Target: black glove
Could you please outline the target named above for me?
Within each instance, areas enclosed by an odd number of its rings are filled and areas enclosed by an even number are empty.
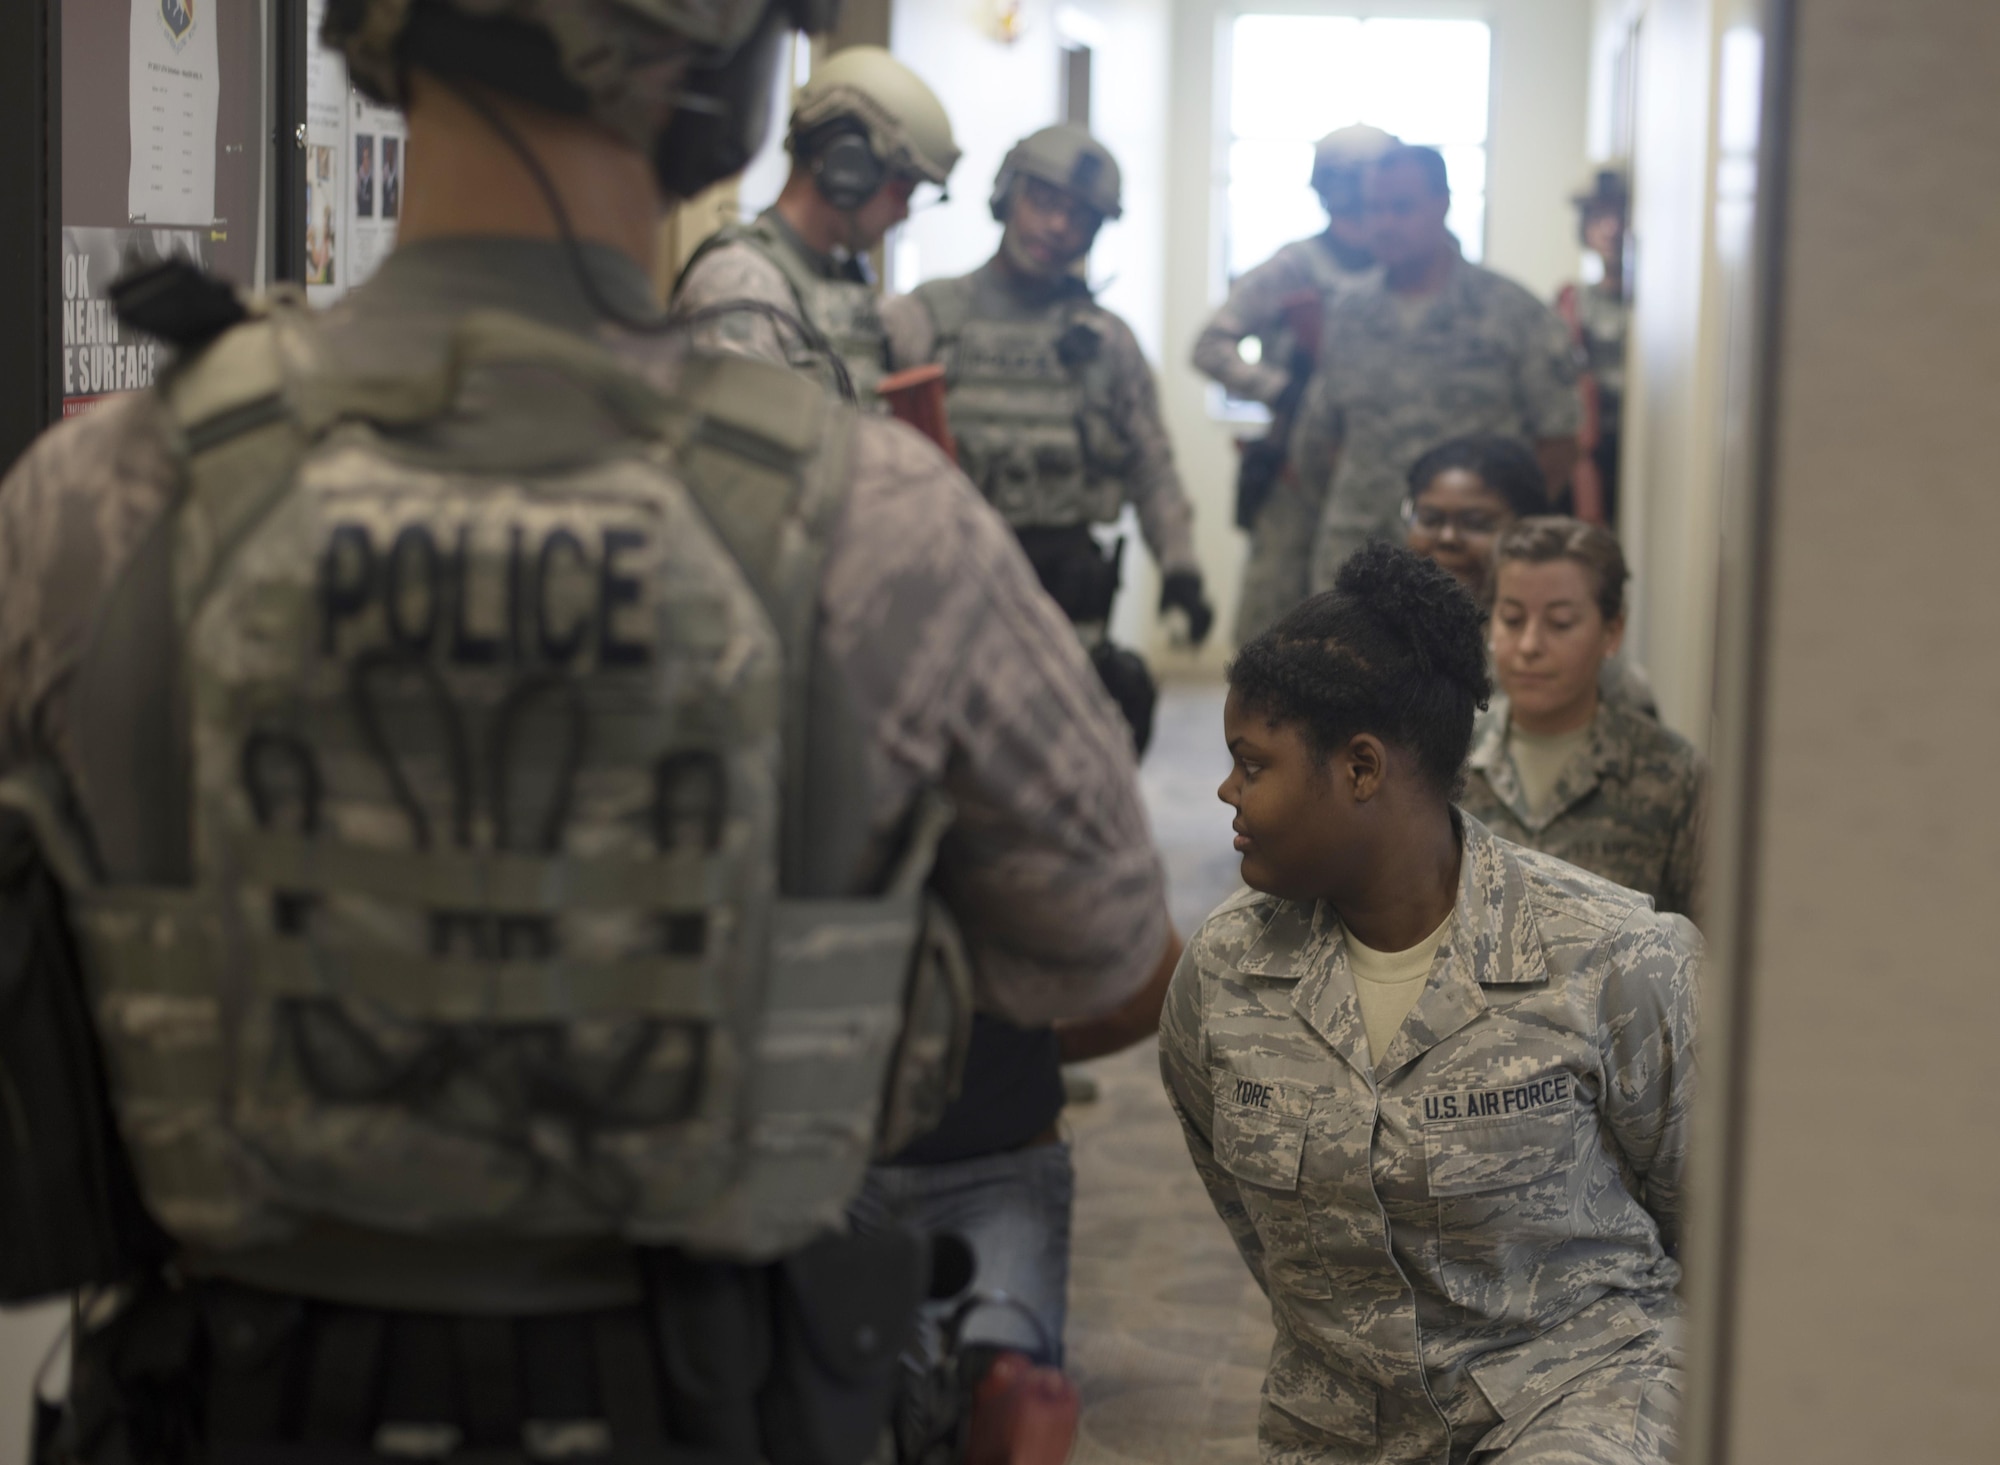
[[[1213,624],[1214,613],[1204,596],[1201,576],[1197,570],[1183,569],[1170,572],[1165,576],[1160,597],[1160,610],[1162,614],[1175,606],[1185,611],[1188,617],[1191,639],[1198,646],[1204,641]]]

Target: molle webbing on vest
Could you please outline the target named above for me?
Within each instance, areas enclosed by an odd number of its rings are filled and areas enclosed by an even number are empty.
[[[902,1041],[906,1011],[940,988],[964,1003],[964,971],[912,978],[929,912],[926,879],[950,809],[927,802],[882,893],[850,898],[813,872],[812,846],[861,847],[864,832],[805,824],[807,781],[860,779],[816,749],[858,747],[811,685],[819,577],[849,476],[851,417],[794,374],[741,358],[695,358],[665,397],[584,339],[494,311],[463,317],[439,369],[395,379],[347,375],[311,316],[278,308],[182,367],[166,388],[187,478],[164,530],[172,573],[143,586],[157,612],[105,623],[85,662],[96,714],[152,731],[182,722],[181,784],[155,810],[184,808],[181,880],[139,858],[91,870],[85,836],[45,809],[45,841],[79,852],[63,869],[118,1111],[148,1203],[169,1231],[226,1274],[231,1253],[256,1247],[261,1285],[293,1275],[308,1292],[315,1261],[302,1229],[324,1224],[393,1236],[642,1242],[769,1258],[840,1222],[914,1056],[938,1068],[938,1044]],[[533,466],[485,462],[483,424],[528,419],[544,429]],[[171,670],[119,695],[109,669],[150,661]],[[818,799],[822,818],[866,819],[858,797]]]
[[[1033,319],[1001,318],[979,313],[976,277],[928,283],[917,291],[937,328],[935,353],[947,368],[946,409],[963,469],[1011,526],[1056,528],[1114,521],[1119,514],[1128,455],[1111,417],[1098,327],[1088,320],[1088,298],[1055,302]]]
[[[803,370],[819,373],[825,370],[814,359],[815,352],[835,354],[845,367],[860,406],[870,411],[883,410],[875,388],[887,371],[887,339],[878,314],[876,287],[857,279],[830,279],[801,254],[799,245],[767,217],[725,226],[700,244],[679,277],[684,280],[702,259],[719,248],[740,243],[763,257],[783,275],[809,337],[802,342],[786,341],[788,352],[802,346],[792,364]]]

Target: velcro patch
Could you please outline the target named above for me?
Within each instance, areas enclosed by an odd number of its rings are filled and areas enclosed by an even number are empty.
[[[1564,1072],[1546,1075],[1504,1088],[1463,1090],[1423,1096],[1423,1123],[1429,1125],[1474,1118],[1511,1116],[1569,1104],[1573,1101],[1576,1087],[1573,1075]]]

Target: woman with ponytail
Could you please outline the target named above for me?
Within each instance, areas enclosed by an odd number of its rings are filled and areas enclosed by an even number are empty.
[[[1173,979],[1161,1028],[1162,1071],[1199,1174],[1271,1304],[1277,1332],[1259,1418],[1265,1460],[1504,1465],[1663,1465],[1677,1456],[1682,1187],[1693,1089],[1697,932],[1638,895],[1548,856],[1504,843],[1455,807],[1475,714],[1489,694],[1480,611],[1449,573],[1403,549],[1376,544],[1350,558],[1335,583],[1245,647],[1232,665],[1224,721],[1232,767],[1218,794],[1232,809],[1246,890],[1221,906],[1190,943]]]

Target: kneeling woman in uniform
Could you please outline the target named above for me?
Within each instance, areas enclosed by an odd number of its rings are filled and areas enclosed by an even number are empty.
[[[1490,633],[1497,679],[1503,692],[1480,723],[1461,805],[1501,836],[1559,857],[1653,898],[1657,908],[1699,918],[1706,769],[1692,745],[1658,721],[1602,694],[1602,671],[1622,641],[1627,570],[1619,543],[1606,529],[1567,517],[1524,518],[1500,537],[1495,552]]]
[[[1452,803],[1487,680],[1479,610],[1446,572],[1402,549],[1374,544],[1348,561],[1335,584],[1245,647],[1232,665],[1224,725],[1233,767],[1218,793],[1233,809],[1245,891],[1216,910],[1189,945],[1173,979],[1160,1035],[1164,1078],[1201,1177],[1272,1306],[1276,1334],[1258,1428],[1265,1461],[1656,1465],[1675,1459],[1680,1376],[1677,1248],[1692,1094],[1698,934],[1629,890],[1495,837]]]

